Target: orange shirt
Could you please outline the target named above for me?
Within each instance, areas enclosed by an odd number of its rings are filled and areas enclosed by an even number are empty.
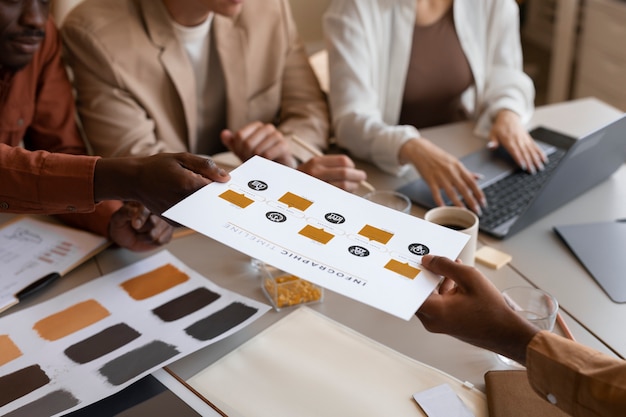
[[[66,213],[92,213],[65,215],[61,219],[70,224],[107,236],[109,220],[113,212],[120,206],[121,202],[111,202],[95,205],[93,194],[93,179],[96,156],[71,157],[63,154],[86,154],[86,148],[76,125],[74,97],[61,57],[61,42],[53,22],[49,19],[46,29],[46,37],[30,64],[16,72],[0,69],[0,212],[49,214]],[[20,146],[30,151],[47,151],[43,152],[26,152]]]
[[[573,416],[586,416],[621,417],[626,415],[626,361],[610,357],[572,341],[546,331],[541,331],[533,338],[528,346],[526,363],[529,382],[534,389],[547,400]]]

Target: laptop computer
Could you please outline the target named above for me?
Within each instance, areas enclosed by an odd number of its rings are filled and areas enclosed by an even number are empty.
[[[501,239],[512,235],[606,179],[626,161],[626,114],[616,120],[578,139],[573,138],[550,129],[539,127],[530,132],[549,158],[545,170],[534,175],[525,172],[518,168],[509,155],[500,147],[496,151],[483,148],[461,159],[467,169],[483,175],[478,184],[486,195],[488,207],[482,213],[479,224],[481,231]],[[421,177],[397,189],[406,195],[414,202],[426,208],[431,208],[435,206],[430,190]]]

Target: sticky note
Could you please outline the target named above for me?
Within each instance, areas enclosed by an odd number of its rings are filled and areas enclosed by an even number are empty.
[[[428,417],[447,417],[451,416],[460,417],[475,417],[468,407],[463,402],[460,398],[448,384],[444,384],[413,394],[413,397]]]
[[[483,246],[477,250],[475,256],[475,260],[480,263],[494,269],[499,269],[503,266],[510,262],[512,258],[511,255],[507,254],[496,249],[488,246]]]

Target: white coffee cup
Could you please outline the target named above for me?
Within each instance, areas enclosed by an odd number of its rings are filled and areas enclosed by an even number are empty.
[[[437,207],[430,210],[425,213],[424,220],[450,228],[469,235],[471,237],[458,257],[464,264],[473,266],[475,262],[475,256],[479,224],[479,220],[476,214],[469,210],[464,208],[453,206],[446,206],[444,207]]]

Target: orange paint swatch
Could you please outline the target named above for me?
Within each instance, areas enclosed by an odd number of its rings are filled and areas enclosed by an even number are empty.
[[[365,225],[359,232],[359,234],[367,238],[372,241],[376,241],[382,244],[387,244],[394,234],[375,227],[370,225]]]
[[[23,354],[20,350],[10,338],[8,335],[0,335],[0,366],[1,366],[21,356]]]
[[[142,300],[151,297],[182,283],[188,280],[189,276],[172,265],[168,264],[154,270],[131,279],[119,285],[135,300]]]
[[[33,329],[38,332],[41,338],[51,341],[55,341],[93,324],[110,315],[110,312],[95,300],[92,299],[76,304],[66,309],[42,319],[35,323]]]
[[[421,271],[420,269],[412,267],[407,263],[403,263],[396,260],[392,259],[385,266],[385,268],[392,271],[411,279],[414,279]]]

